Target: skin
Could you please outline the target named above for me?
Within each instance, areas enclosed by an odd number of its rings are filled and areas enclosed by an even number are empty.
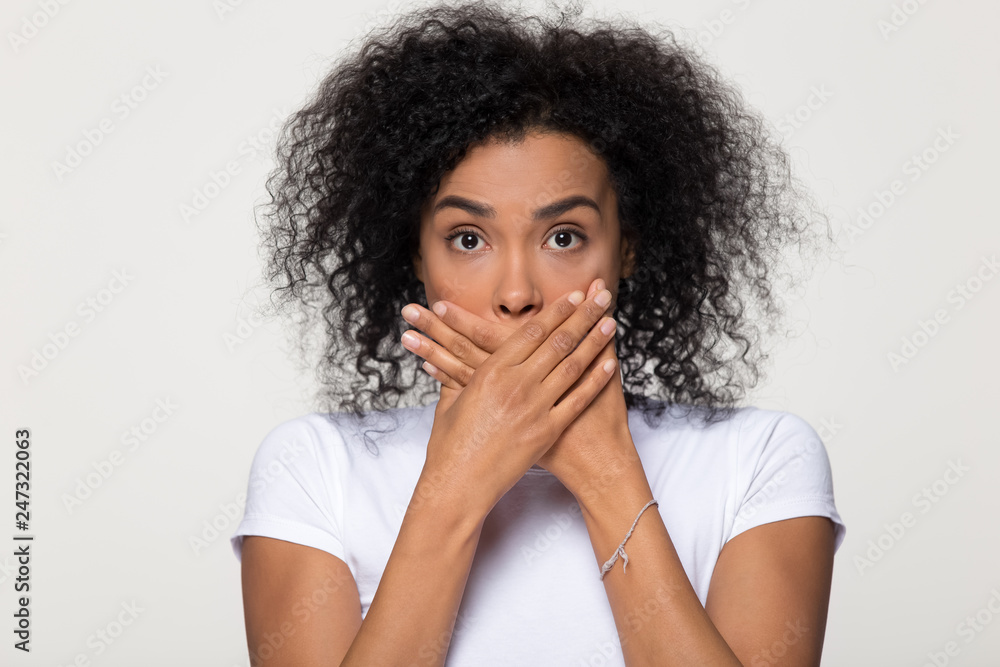
[[[597,370],[598,364],[615,360],[614,333],[596,334],[613,310],[619,276],[631,272],[632,257],[618,227],[615,199],[603,163],[575,138],[538,134],[517,145],[486,144],[472,149],[426,205],[414,264],[434,312],[409,303],[403,310],[419,343],[414,352],[441,367],[428,369],[442,384],[426,461],[390,556],[367,615],[362,619],[358,589],[347,563],[322,550],[261,536],[246,536],[243,549],[243,591],[248,643],[254,667],[395,664],[443,664],[478,542],[493,490],[518,480],[533,460],[554,474],[578,500],[595,553],[595,575],[652,494],[629,432],[619,372]],[[618,562],[603,580],[628,667],[710,665],[819,665],[833,566],[833,525],[826,517],[808,516],[765,524],[743,532],[725,545],[715,566],[705,606],[697,598],[658,511],[644,511],[628,544],[628,574]],[[576,207],[550,220],[530,221],[533,210],[575,194],[591,197],[600,210]],[[448,207],[435,214],[434,206],[453,193],[496,209],[493,219]],[[466,256],[457,237],[449,250],[444,235],[467,222],[482,238]],[[589,239],[576,254],[559,246],[577,247],[578,237],[552,237],[564,225],[581,230]]]
[[[497,209],[495,220],[473,220],[491,248],[474,258],[448,252],[441,227],[427,227],[414,263],[433,301],[447,295],[478,311],[503,331],[504,347],[493,350],[474,381],[460,390],[443,386],[428,447],[428,455],[369,610],[362,620],[357,586],[346,563],[323,550],[261,536],[246,536],[243,549],[243,588],[248,644],[255,665],[302,667],[306,665],[443,664],[485,517],[495,503],[543,453],[552,459],[545,464],[567,485],[592,475],[591,458],[578,451],[552,458],[557,437],[588,423],[605,442],[626,444],[627,417],[614,362],[614,323],[602,315],[610,308],[612,293],[603,289],[584,301],[589,278],[600,274],[616,285],[623,247],[614,215],[617,206],[601,164],[574,142],[550,136],[544,144],[524,143],[529,153],[477,151],[444,181],[446,185]],[[587,196],[598,205],[601,214],[586,216],[586,206],[564,211],[560,217],[526,226],[527,217],[519,217],[519,203],[533,202],[526,212],[553,203],[537,187],[547,183],[556,197]],[[574,226],[591,240],[585,251],[571,254],[546,243],[557,223]],[[598,395],[605,396],[603,409],[580,421],[581,410],[595,403]],[[453,226],[470,221],[466,212],[446,208]],[[518,434],[516,452],[508,447],[511,432]],[[618,392],[603,392],[614,376]],[[567,235],[568,245],[575,247],[581,239]],[[471,165],[487,171],[491,176],[467,169]],[[607,333],[598,333],[601,325],[611,322]],[[519,338],[510,334],[521,322]],[[589,464],[577,471],[571,463]]]
[[[605,163],[580,139],[563,134],[536,131],[517,144],[490,142],[471,147],[462,162],[442,178],[437,193],[422,206],[419,247],[412,257],[415,275],[423,283],[429,305],[444,301],[490,324],[487,344],[494,352],[504,338],[567,293],[578,289],[589,296],[598,282],[612,293],[607,315],[614,313],[619,278],[629,276],[634,267],[634,254],[622,233],[616,197]],[[572,423],[537,464],[555,474],[569,489],[586,483],[593,471],[607,465],[609,456],[634,456],[634,452],[603,452],[592,448],[590,463],[575,456],[558,456],[574,441],[604,442],[622,436],[621,429],[627,429],[627,412],[619,373],[615,373],[585,414]],[[543,209],[582,196],[594,205],[579,205],[542,218]],[[437,374],[442,383],[441,402],[453,402],[461,387]],[[592,363],[588,371],[616,358],[612,339]],[[402,343],[417,342],[411,351],[420,352],[420,339],[404,335]],[[436,358],[432,347],[423,348],[432,367]],[[448,241],[448,236],[461,230],[465,231]],[[480,353],[475,368],[484,359]]]
[[[631,256],[621,234],[616,196],[608,178],[606,166],[581,140],[563,134],[530,134],[523,143],[511,145],[491,143],[471,148],[462,162],[441,180],[437,193],[424,204],[421,213],[419,248],[413,258],[414,272],[424,286],[429,304],[445,299],[489,321],[515,329],[566,292],[586,289],[595,278],[604,279],[615,298],[619,276],[629,275]],[[532,221],[532,214],[538,209],[576,195],[591,199],[599,210],[581,204],[555,217]],[[464,198],[496,212],[494,217],[478,215],[450,203],[456,198]],[[470,250],[460,237],[448,241],[444,238],[456,229],[469,229],[480,237]],[[553,238],[553,232],[564,227],[587,236]]]
[[[441,402],[453,403],[475,373],[512,331],[570,290],[581,289],[589,298],[606,286],[615,297],[619,277],[632,271],[633,258],[621,234],[614,197],[602,160],[588,154],[584,143],[566,135],[534,134],[518,145],[488,144],[474,148],[422,209],[420,241],[413,268],[425,287],[432,312],[410,303],[403,310],[404,318],[427,335],[411,331],[401,342],[427,361],[423,368],[441,382]],[[726,544],[716,564],[706,604],[703,608],[682,568],[660,515],[646,511],[627,547],[633,561],[625,578],[617,565],[604,580],[628,664],[818,665],[822,649],[833,569],[833,523],[826,517],[809,516],[773,522],[746,531]],[[552,472],[579,500],[599,565],[611,554],[635,513],[652,495],[630,436],[619,373],[615,375],[537,463]],[[601,212],[581,206],[550,220],[532,222],[530,213],[554,200],[578,194],[593,198]],[[495,210],[492,218],[454,207],[436,208],[454,194]],[[647,604],[654,589],[663,611],[643,626],[634,622],[636,610]],[[563,226],[578,227],[588,240],[553,236]],[[590,367],[616,358],[612,338]],[[474,230],[466,248],[460,236],[449,241],[444,238],[458,228]],[[609,478],[611,483],[593,484],[593,480]]]

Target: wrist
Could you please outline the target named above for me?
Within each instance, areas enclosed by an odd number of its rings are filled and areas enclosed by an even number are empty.
[[[648,482],[640,468],[638,476],[633,472],[623,472],[607,485],[593,486],[591,492],[579,500],[582,516],[591,539],[602,581],[604,580],[604,569],[609,561],[613,561],[623,540],[634,526],[634,531],[640,533],[639,542],[644,541],[648,535],[643,535],[651,522],[648,515],[658,508]],[[613,570],[617,563],[612,562],[609,570]],[[625,562],[620,565],[624,571]],[[638,538],[632,535],[632,541]]]
[[[466,487],[461,484],[462,476],[454,474],[454,469],[444,469],[425,464],[416,484],[407,509],[408,513],[413,512],[435,517],[452,528],[466,534],[471,534],[480,530],[494,503],[489,503],[485,497],[482,488]]]
[[[598,450],[599,460],[590,463],[584,471],[577,472],[570,484],[563,483],[574,495],[582,508],[589,506],[596,508],[602,504],[620,499],[623,490],[636,485],[648,488],[644,470],[630,433],[627,429],[614,436],[605,436],[597,439],[605,444]]]
[[[605,522],[615,522],[623,517],[629,517],[625,527],[627,529],[635,515],[642,506],[654,497],[641,465],[637,467],[623,466],[619,469],[610,468],[603,475],[589,481],[581,488],[576,496],[581,509],[582,515],[589,525],[598,521]]]

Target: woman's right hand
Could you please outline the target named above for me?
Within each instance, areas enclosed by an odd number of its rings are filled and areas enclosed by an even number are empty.
[[[561,296],[549,309],[533,317],[509,336],[475,372],[461,392],[444,387],[436,410],[424,468],[414,495],[422,498],[440,494],[485,516],[598,394],[616,369],[607,369],[591,364],[615,333],[603,334],[599,326],[607,309],[593,301],[604,289],[585,299],[581,290]],[[584,300],[576,305],[571,298]],[[579,385],[566,393],[579,380]]]

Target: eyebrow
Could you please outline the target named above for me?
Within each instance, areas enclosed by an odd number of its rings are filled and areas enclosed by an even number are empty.
[[[568,211],[581,206],[592,208],[600,214],[600,208],[594,200],[584,195],[573,195],[557,201],[535,210],[531,216],[533,221],[545,220],[557,217]],[[434,214],[443,209],[451,207],[457,208],[477,217],[494,218],[498,215],[493,207],[456,195],[450,195],[441,199],[433,208]]]

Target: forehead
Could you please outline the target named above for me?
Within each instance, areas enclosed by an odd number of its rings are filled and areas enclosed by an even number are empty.
[[[603,161],[588,148],[585,142],[572,135],[549,133],[528,134],[521,142],[510,143],[493,140],[471,146],[461,162],[442,178],[436,195],[427,202],[424,212],[429,212],[437,201],[451,193],[491,200],[500,206],[507,204],[533,209],[569,194],[584,194],[599,200],[605,200],[612,194],[606,167]]]

